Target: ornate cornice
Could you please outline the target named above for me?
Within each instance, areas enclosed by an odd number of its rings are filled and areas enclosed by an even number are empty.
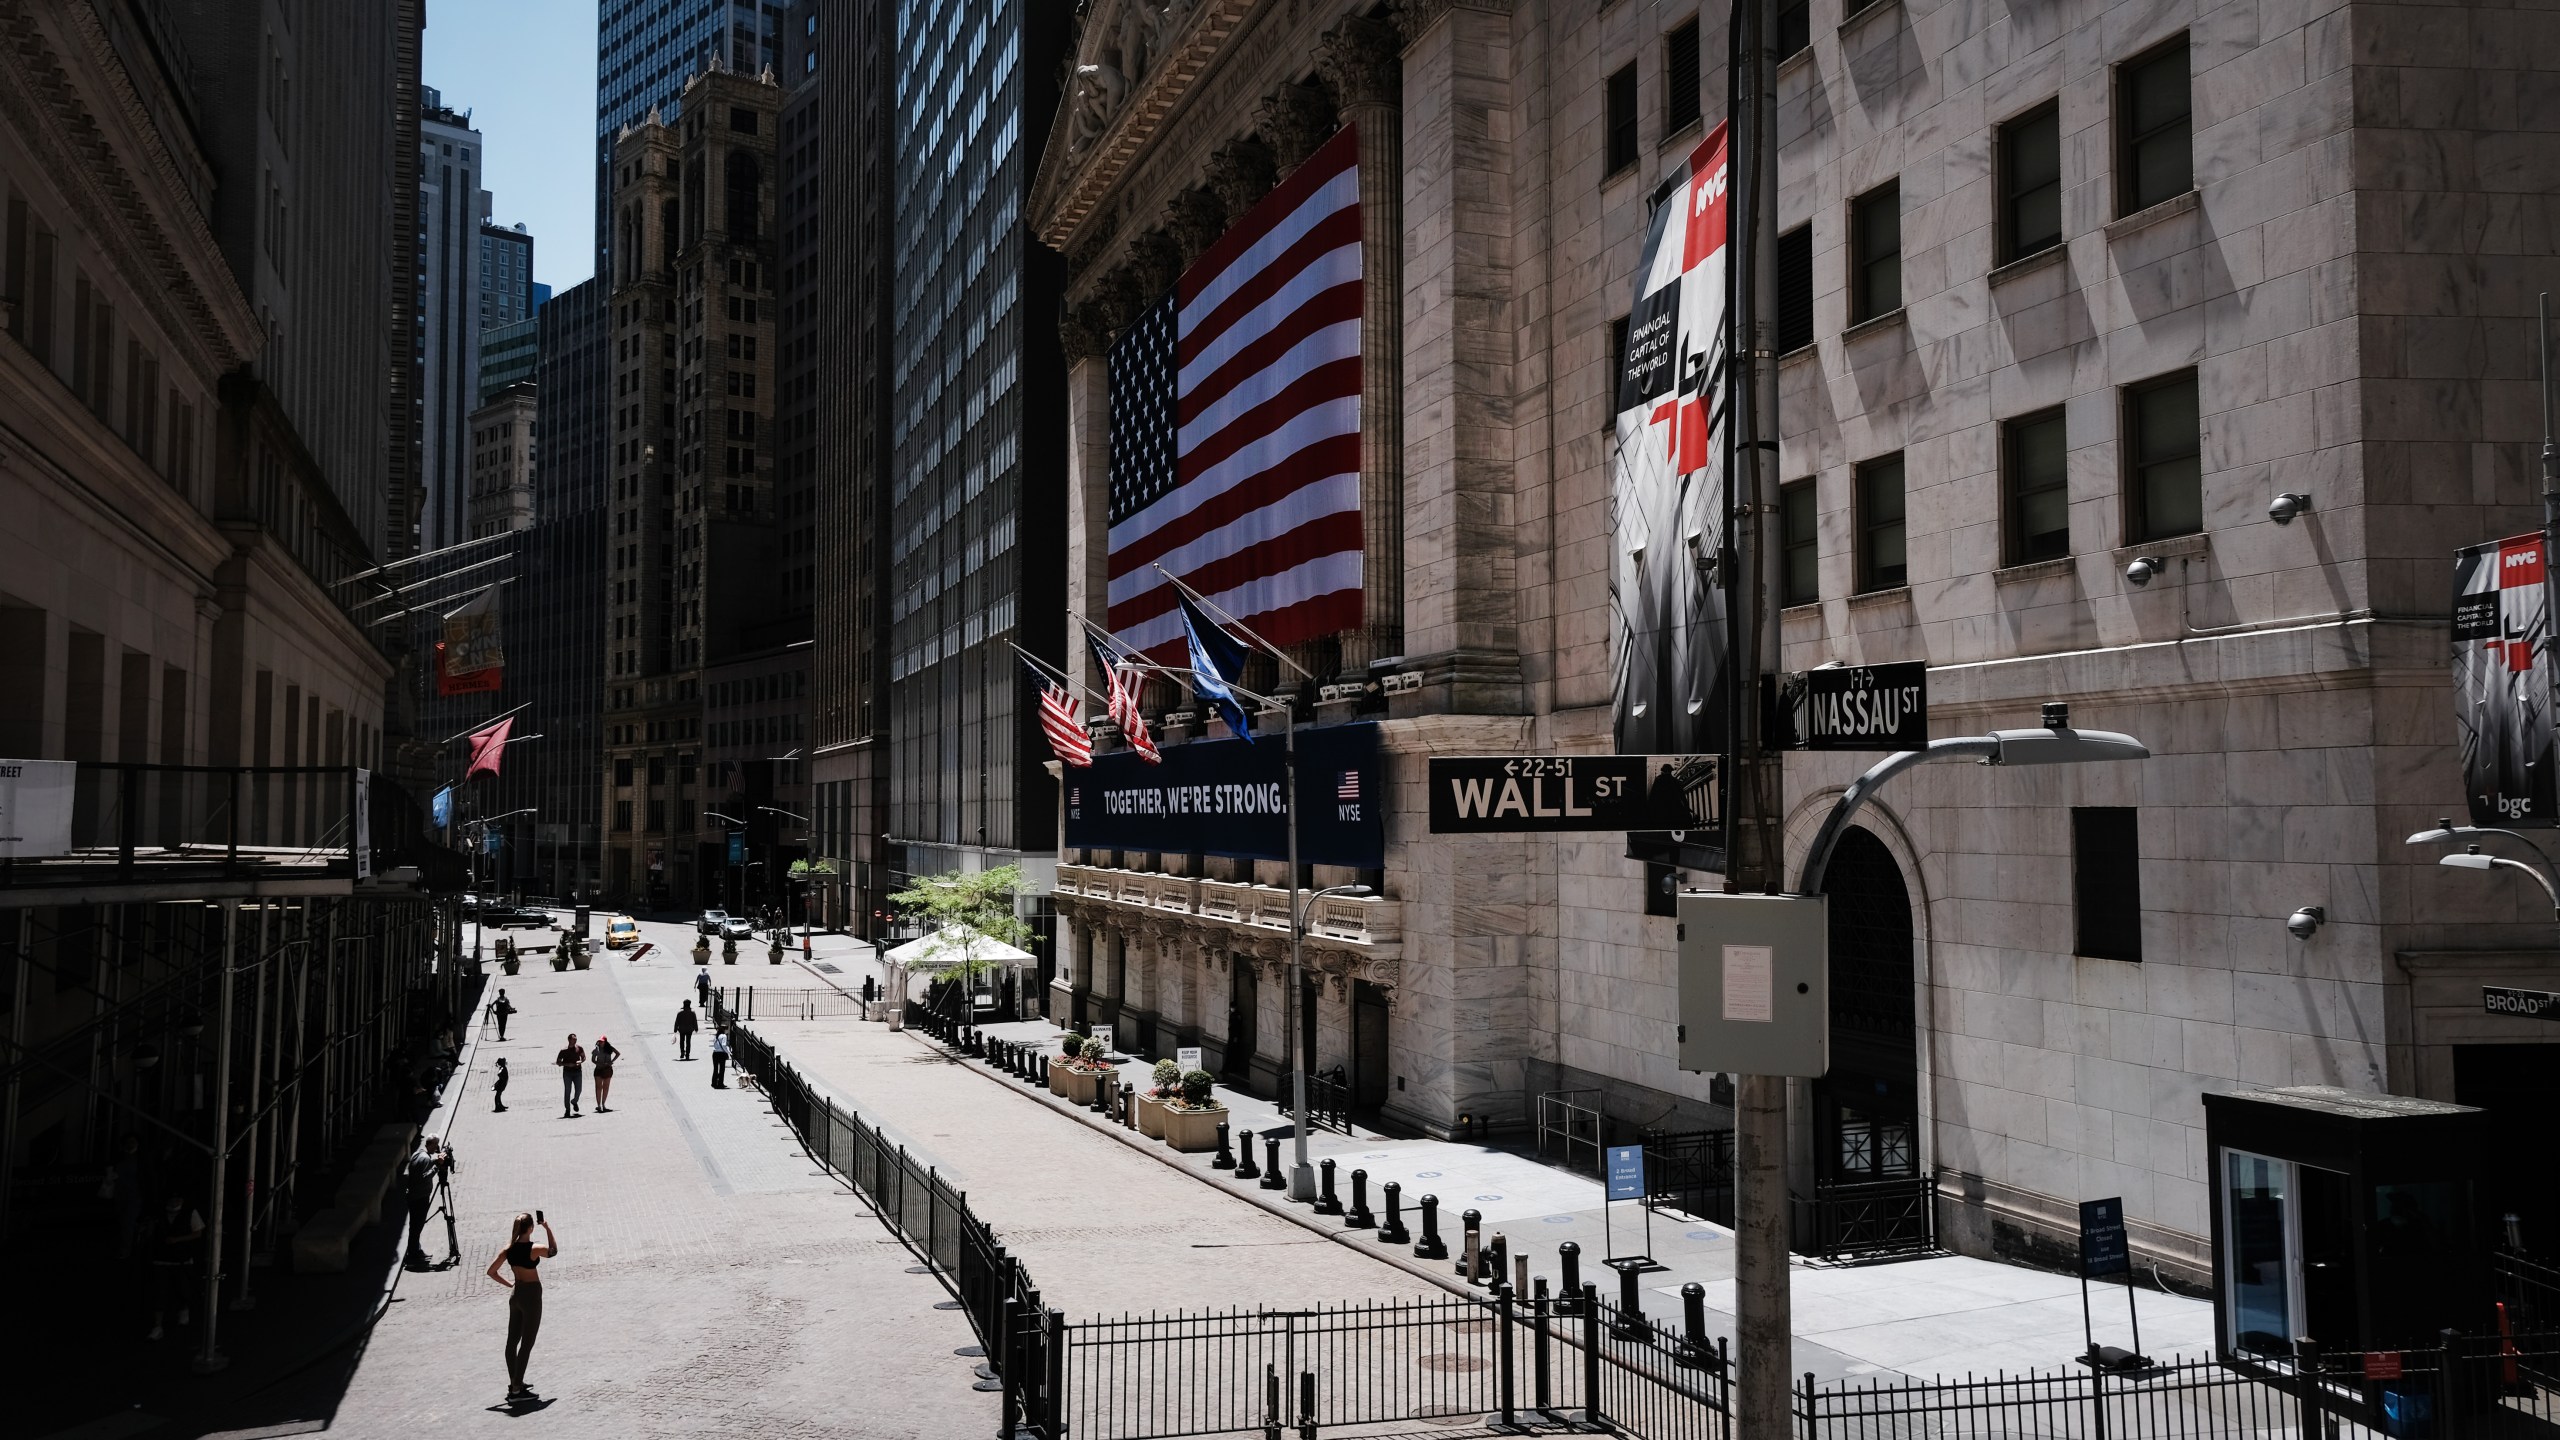
[[[1059,115],[1032,186],[1030,213],[1041,240],[1063,251],[1169,114],[1214,60],[1258,0],[1175,0],[1165,12],[1167,28],[1142,78],[1133,84],[1101,59],[1115,37],[1102,33],[1113,27],[1089,24]],[[1191,13],[1178,19],[1172,12],[1187,3]]]

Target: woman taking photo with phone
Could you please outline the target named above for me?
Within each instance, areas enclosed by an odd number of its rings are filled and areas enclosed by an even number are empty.
[[[557,1239],[548,1223],[536,1213],[515,1216],[509,1244],[492,1260],[486,1274],[511,1290],[505,1356],[510,1381],[507,1397],[510,1401],[532,1397],[533,1390],[525,1381],[526,1367],[541,1325],[542,1287],[537,1269],[540,1262],[557,1254]],[[547,1243],[537,1245],[531,1242],[532,1230],[539,1223]],[[509,1268],[512,1278],[500,1275],[501,1266]]]

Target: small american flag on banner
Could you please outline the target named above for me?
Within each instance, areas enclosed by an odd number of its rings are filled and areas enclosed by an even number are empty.
[[[1180,278],[1175,292],[1135,323],[1108,356],[1110,447],[1108,626],[1129,645],[1160,660],[1177,663],[1184,635],[1172,588],[1158,564],[1275,645],[1286,646],[1360,625],[1362,617],[1360,438],[1362,259],[1356,135],[1347,126],[1216,241]]]
[[[1071,692],[1035,667],[1027,659],[1022,662],[1023,670],[1037,691],[1039,716],[1044,735],[1058,759],[1069,766],[1084,767],[1091,765],[1093,756],[1091,735],[1086,725],[1080,704]]]
[[[1360,798],[1361,790],[1360,773],[1356,770],[1346,770],[1341,773],[1337,786],[1337,799],[1347,801],[1355,801]]]

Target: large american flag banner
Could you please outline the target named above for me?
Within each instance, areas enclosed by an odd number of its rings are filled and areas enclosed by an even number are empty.
[[[1108,629],[1154,658],[1178,664],[1184,635],[1173,588],[1155,567],[1160,564],[1273,644],[1286,646],[1361,624],[1362,535],[1359,491],[1362,275],[1356,136],[1347,126],[1244,216],[1183,274],[1174,292],[1129,329],[1107,356],[1110,433]]]

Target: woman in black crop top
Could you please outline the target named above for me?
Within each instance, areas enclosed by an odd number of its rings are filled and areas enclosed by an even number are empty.
[[[521,1213],[513,1221],[510,1243],[493,1259],[487,1271],[489,1277],[511,1290],[505,1355],[510,1379],[508,1394],[510,1400],[531,1396],[534,1392],[525,1381],[525,1370],[541,1324],[542,1287],[538,1272],[539,1262],[558,1253],[556,1236],[546,1221],[537,1222],[533,1215]],[[538,1222],[542,1228],[546,1244],[534,1245],[530,1234]],[[510,1267],[512,1278],[500,1276],[500,1266]]]

